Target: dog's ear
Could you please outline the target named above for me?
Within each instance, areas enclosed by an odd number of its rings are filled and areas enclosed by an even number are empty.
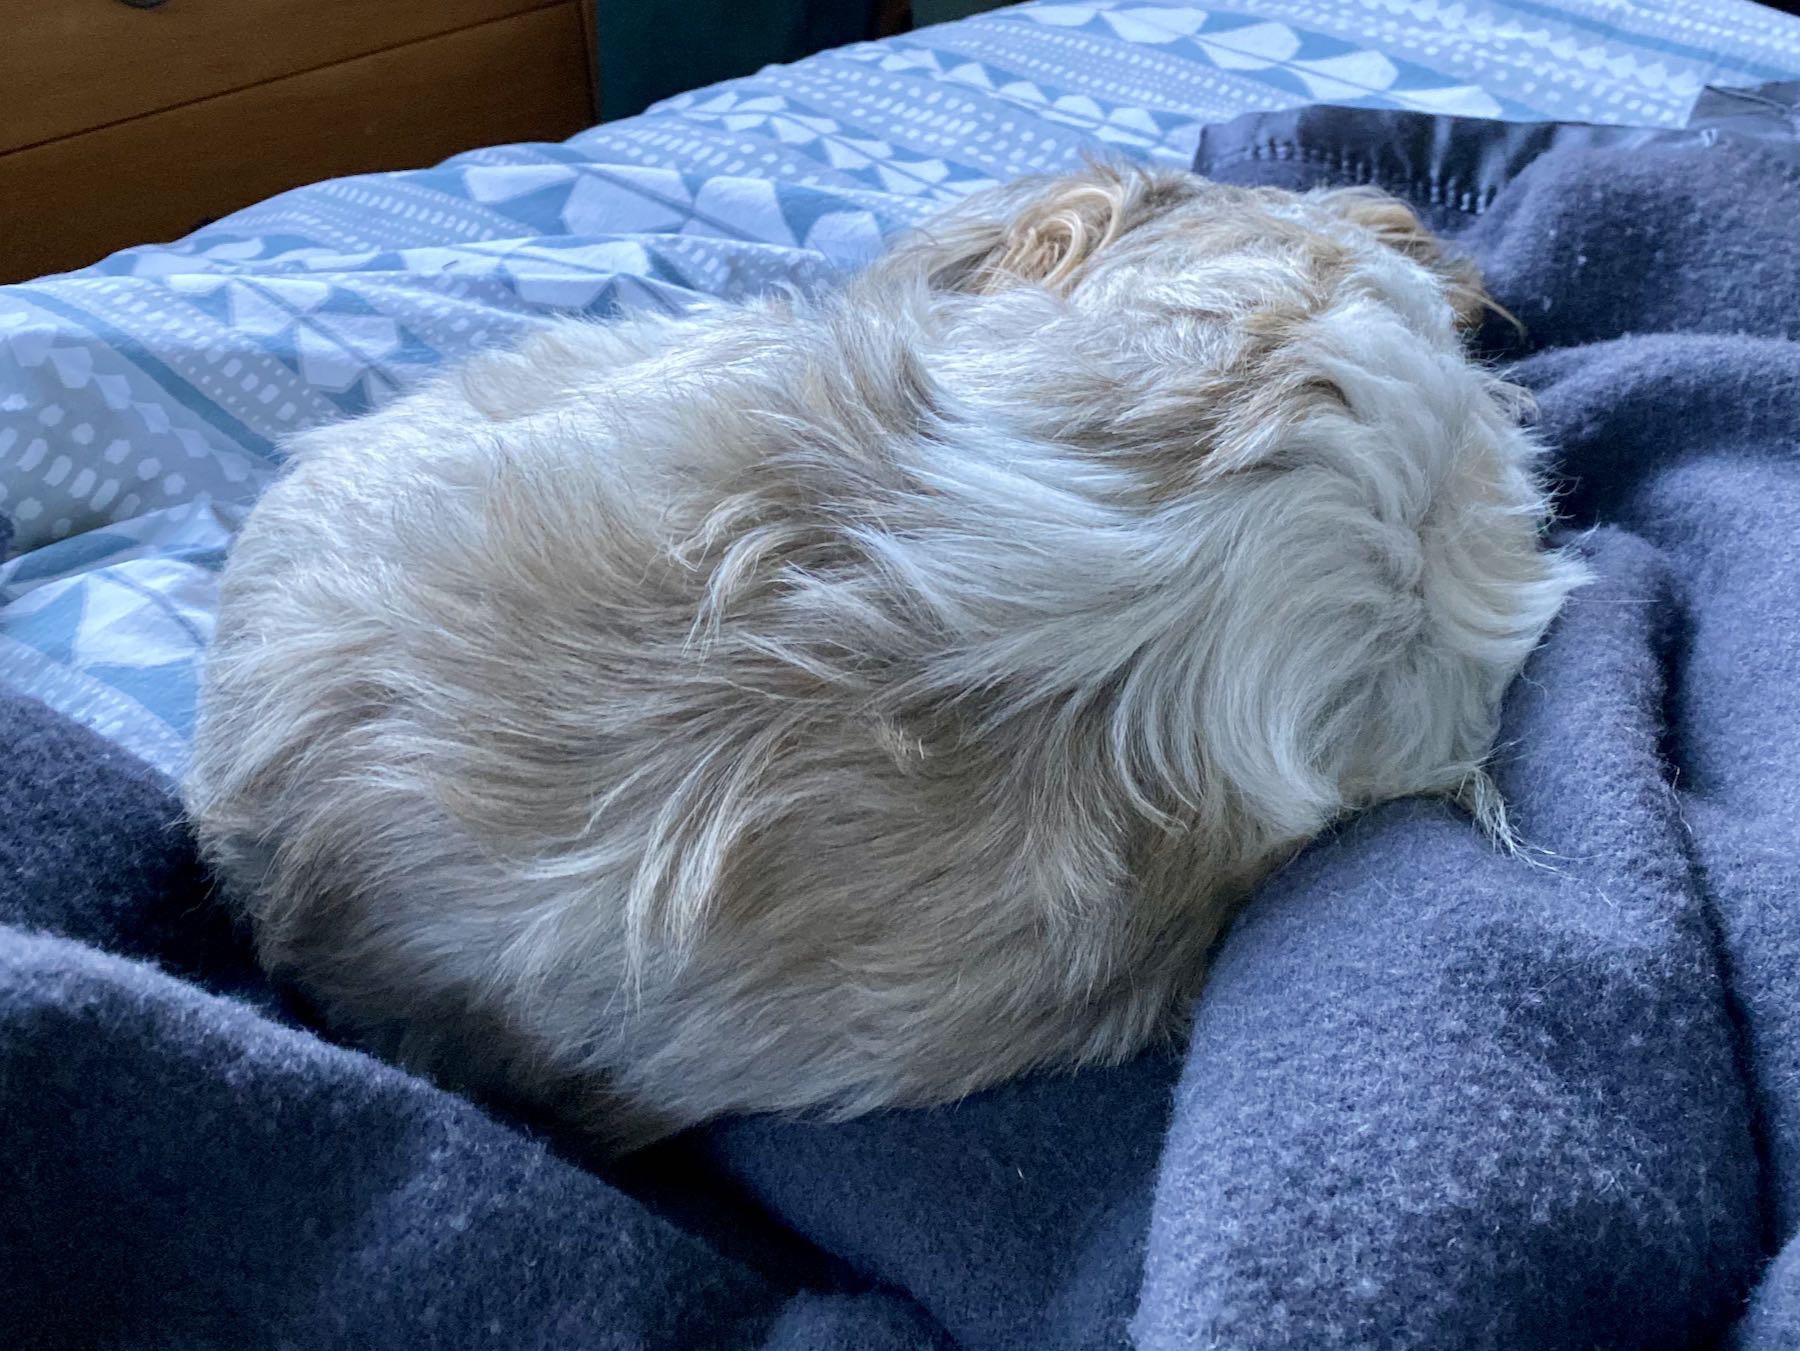
[[[1383,244],[1427,267],[1441,279],[1460,328],[1469,333],[1479,328],[1490,311],[1516,323],[1488,294],[1477,269],[1468,260],[1450,255],[1407,205],[1389,194],[1374,188],[1359,187],[1335,190],[1321,195],[1321,200],[1334,211],[1375,236]]]
[[[981,264],[979,283],[986,289],[1021,280],[1066,293],[1089,258],[1123,232],[1127,194],[1124,182],[1115,175],[1093,175],[1061,184],[1030,202],[1010,224],[1001,242]]]
[[[907,246],[924,267],[931,288],[987,295],[1013,285],[1032,284],[1063,294],[1073,288],[1088,260],[1134,225],[1154,213],[1175,188],[1137,170],[1095,163],[1082,172],[1049,180],[1025,181],[983,196],[925,226]]]

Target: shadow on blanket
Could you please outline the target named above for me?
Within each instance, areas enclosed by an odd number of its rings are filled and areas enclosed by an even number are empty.
[[[862,1348],[1469,1348],[1793,1346],[1799,1338],[1800,1072],[1800,289],[1795,262],[1800,170],[1788,148],[1732,134],[1517,133],[1408,115],[1334,111],[1261,116],[1209,132],[1201,165],[1218,178],[1299,186],[1372,179],[1414,198],[1477,259],[1527,336],[1491,331],[1492,356],[1536,393],[1571,520],[1600,580],[1577,598],[1511,696],[1499,773],[1534,856],[1506,859],[1446,808],[1401,803],[1348,824],[1272,882],[1224,944],[1186,1056],[1154,1055],[1116,1071],[1020,1083],[943,1111],[894,1114],[834,1127],[744,1120],[675,1143],[610,1176],[579,1165],[577,1153],[307,1032],[264,985],[209,899],[165,786],[113,748],[24,700],[0,701],[0,1130],[9,1158],[0,1200],[0,1317],[8,1346]],[[1723,112],[1757,132],[1758,104]]]

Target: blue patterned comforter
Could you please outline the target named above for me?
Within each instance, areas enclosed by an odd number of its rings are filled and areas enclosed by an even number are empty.
[[[1066,165],[1094,146],[1157,162],[1188,163],[1201,125],[1250,111],[1324,100],[1474,115],[1679,125],[1703,85],[1800,76],[1800,23],[1743,0],[1493,0],[1233,0],[1221,10],[1162,0],[1032,4],[882,42],[857,45],[691,94],[561,143],[479,149],[433,169],[318,183],[250,208],[174,244],[127,250],[83,271],[0,289],[0,511],[12,526],[11,558],[0,570],[0,680],[47,700],[170,774],[179,773],[192,720],[197,662],[210,630],[215,581],[235,520],[278,466],[282,438],[300,427],[365,409],[444,361],[516,336],[552,312],[688,306],[855,266],[932,208],[989,182]]]

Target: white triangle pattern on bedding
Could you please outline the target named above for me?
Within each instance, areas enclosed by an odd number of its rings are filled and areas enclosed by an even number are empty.
[[[1326,100],[1470,115],[1680,125],[1702,85],[1800,77],[1800,24],[1743,0],[1679,0],[1627,10],[1610,0],[1231,0],[1228,8],[1126,0],[1031,4],[819,56],[679,97],[561,144],[482,149],[428,170],[337,180],[296,190],[222,220],[175,244],[126,250],[84,271],[0,289],[0,510],[13,524],[12,559],[0,568],[0,679],[44,698],[173,775],[181,770],[219,570],[234,522],[279,466],[281,440],[297,428],[366,409],[446,361],[516,337],[551,313],[685,308],[783,283],[813,283],[868,259],[889,236],[944,202],[999,179],[1066,166],[1091,147],[1166,164],[1190,160],[1200,125],[1250,111]]]

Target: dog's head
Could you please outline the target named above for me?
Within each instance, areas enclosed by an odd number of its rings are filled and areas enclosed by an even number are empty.
[[[1524,398],[1469,359],[1463,343],[1490,304],[1473,267],[1449,254],[1402,203],[1367,188],[1296,194],[1215,185],[1192,174],[1097,166],[1070,176],[1004,186],[930,223],[875,268],[877,286],[901,281],[934,297],[931,369],[949,407],[1011,439],[985,436],[1036,505],[995,501],[996,477],[966,510],[1011,520],[1021,556],[992,585],[1022,584],[1035,549],[1056,631],[962,675],[998,684],[1006,661],[1061,665],[1032,675],[1036,688],[1088,686],[1114,728],[1114,765],[1136,798],[1186,818],[1228,799],[1275,836],[1303,836],[1346,808],[1417,792],[1457,795],[1498,826],[1498,802],[1481,770],[1495,735],[1499,697],[1582,574],[1539,538],[1550,511],[1535,472],[1538,449],[1517,424]],[[1083,469],[1071,474],[1065,457],[1033,447],[1074,448]]]

